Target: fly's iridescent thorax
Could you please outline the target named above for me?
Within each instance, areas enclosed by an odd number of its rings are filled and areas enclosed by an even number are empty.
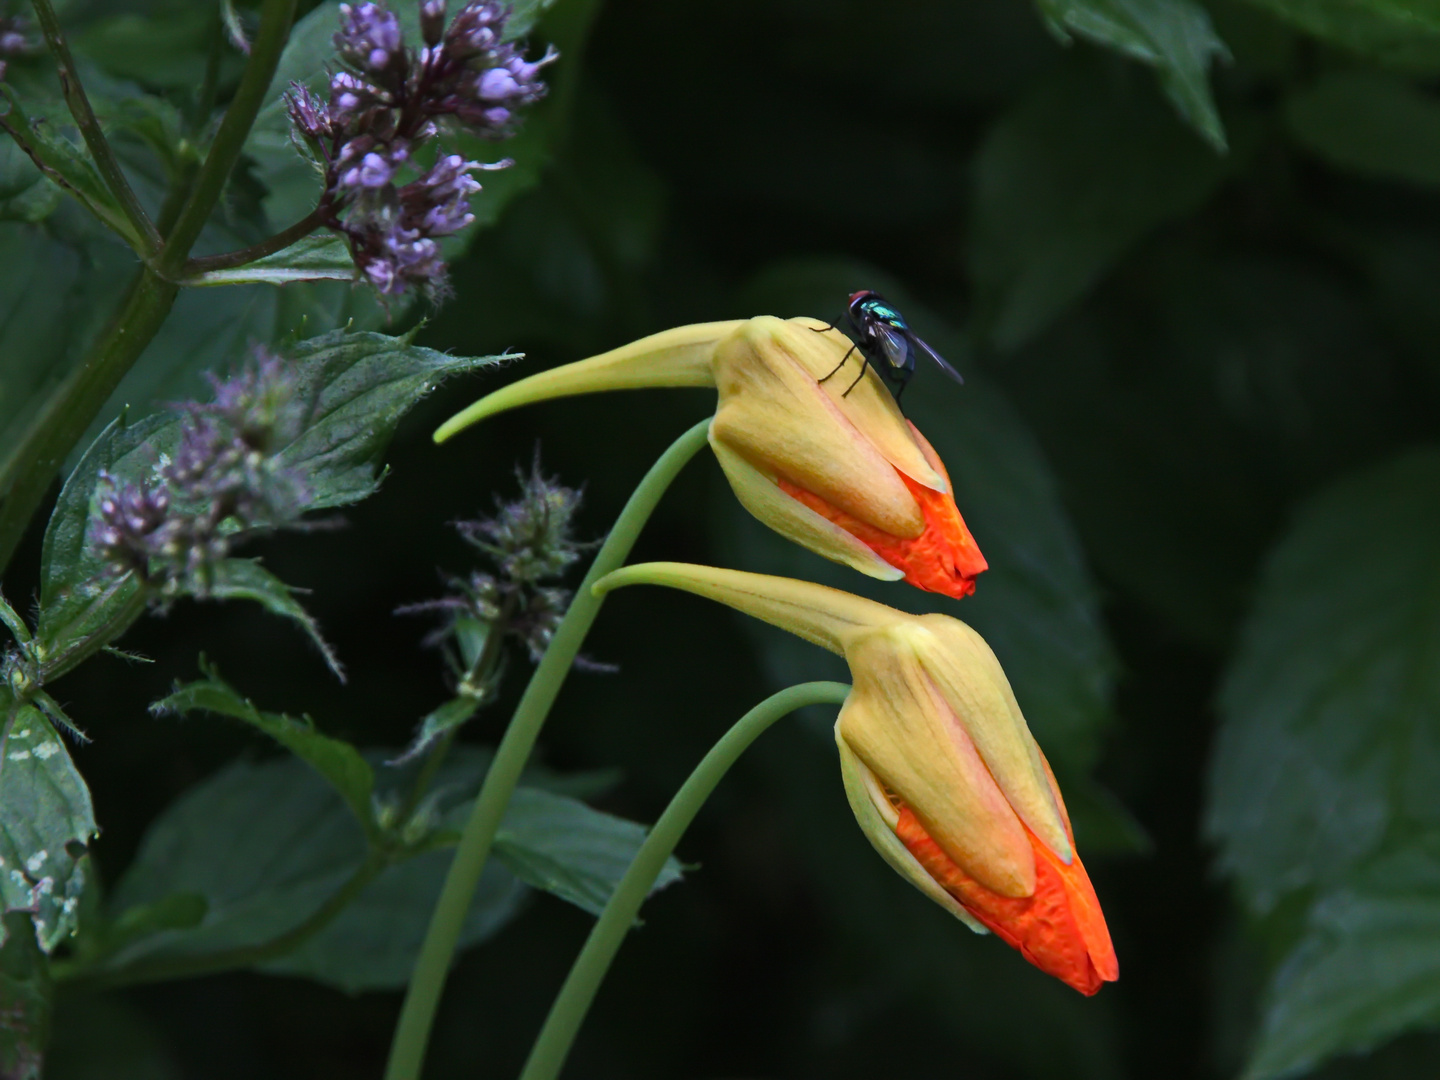
[[[909,327],[902,315],[876,293],[864,291],[852,295],[849,306],[853,318],[862,328],[866,323],[880,322],[901,331],[907,331]]]

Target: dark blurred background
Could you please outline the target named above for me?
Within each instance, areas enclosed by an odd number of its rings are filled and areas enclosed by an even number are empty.
[[[1063,47],[1021,0],[669,3],[606,0],[582,48],[567,51],[567,117],[538,183],[509,202],[454,268],[455,296],[425,324],[422,342],[463,355],[522,349],[523,364],[449,385],[417,409],[396,439],[383,492],[348,515],[346,530],[270,541],[257,552],[307,599],[353,675],[341,688],[291,627],[245,608],[186,605],[140,624],[125,642],[155,664],[98,659],[55,689],[95,739],[76,756],[95,793],[102,874],[117,877],[160,808],[237,754],[269,755],[260,738],[213,719],[150,719],[143,706],[194,670],[198,646],[262,706],[312,714],[328,732],[395,747],[445,694],[441,658],[419,646],[424,624],[390,614],[471,565],[448,521],[488,510],[540,444],[545,471],[586,490],[581,532],[600,537],[653,457],[713,405],[705,391],[649,391],[548,404],[497,418],[437,450],[428,433],[454,410],[508,379],[681,323],[768,314],[837,317],[849,290],[879,288],[968,378],[963,389],[922,368],[906,404],[955,474],[959,505],[994,568],[962,604],[863,582],[783,545],[743,518],[709,455],[698,458],[663,502],[635,555],[795,573],[970,620],[995,646],[1066,791],[1121,960],[1121,981],[1088,1001],[1031,968],[993,938],[976,938],[891,873],[853,825],[823,714],[780,724],[733,771],[679,850],[692,872],[649,903],[578,1042],[567,1076],[591,1078],[1160,1077],[1440,1075],[1440,876],[1434,859],[1440,763],[1440,479],[1433,448],[1440,431],[1440,108],[1431,56],[1353,53],[1239,0],[1206,4],[1233,57],[1212,72],[1229,151],[1221,154],[1175,111],[1150,68],[1084,42]],[[543,760],[559,769],[619,768],[602,808],[650,822],[709,745],[749,705],[788,680],[833,671],[823,659],[693,597],[636,589],[610,601],[586,650],[620,673],[572,676],[543,739]],[[237,973],[63,1004],[51,1074],[57,1079],[378,1077],[400,995],[343,993],[293,978]],[[550,896],[535,896],[513,925],[463,957],[444,1000],[429,1077],[513,1076],[591,919]],[[493,742],[528,672],[517,654],[502,698],[466,729],[466,740]],[[6,591],[30,594],[21,568]],[[38,537],[16,563],[36,564]]]

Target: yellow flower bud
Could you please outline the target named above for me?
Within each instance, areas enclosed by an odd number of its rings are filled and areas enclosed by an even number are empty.
[[[861,827],[887,863],[974,929],[992,929],[1033,963],[1089,995],[1119,973],[1099,903],[1076,852],[1059,788],[1029,730],[1000,664],[982,638],[966,624],[942,614],[912,615],[830,588],[797,580],[677,563],[653,563],[620,569],[596,583],[597,592],[637,582],[668,585],[709,597],[788,630],[846,657],[854,684],[835,727],[847,795]]]
[[[844,365],[861,361],[847,337],[815,320],[761,317],[742,321],[701,324],[666,331],[593,358],[534,375],[486,397],[447,422],[436,433],[437,442],[482,419],[521,404],[582,393],[649,386],[716,386],[719,404],[708,437],[738,499],[757,518],[791,540],[876,578],[907,580],[925,589],[959,597],[969,594],[986,563],[957,510],[943,465],[923,436],[905,418],[874,370],[849,390],[850,378],[828,378]]]

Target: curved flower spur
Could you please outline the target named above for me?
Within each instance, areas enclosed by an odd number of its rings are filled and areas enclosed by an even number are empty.
[[[849,393],[837,380],[821,381],[853,346],[847,337],[816,319],[760,317],[744,320],[690,325],[659,333],[601,355],[530,376],[485,397],[446,422],[434,434],[438,443],[482,419],[524,404],[599,391],[662,386],[715,386],[719,402],[709,430],[709,442],[738,499],[757,519],[794,542],[876,578],[907,581],[920,588],[959,598],[974,592],[974,578],[988,566],[956,507],[948,474],[931,445],[904,416],[873,369]]]
[[[1088,996],[1118,977],[1118,965],[1100,905],[1074,845],[1069,819],[1055,778],[1030,732],[1002,668],[985,641],[964,622],[939,614],[913,615],[837,590],[804,581],[689,564],[657,562],[618,569],[595,584],[597,593],[632,584],[663,585],[699,594],[761,619],[845,657],[854,683],[834,726],[847,796],[862,830],[891,867],[977,932],[992,931],[1037,967]]]

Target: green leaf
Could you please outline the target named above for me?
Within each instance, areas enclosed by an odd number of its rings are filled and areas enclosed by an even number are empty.
[[[144,250],[144,240],[134,229],[117,199],[113,196],[83,146],[72,141],[44,118],[32,120],[26,115],[18,97],[8,84],[2,84],[0,90],[9,103],[9,111],[3,115],[4,127],[25,150],[48,178],[72,195],[104,224],[138,252]],[[52,108],[56,116],[68,115],[58,103]]]
[[[495,840],[495,855],[520,879],[598,916],[637,853],[648,831],[643,826],[593,809],[573,798],[540,789],[517,788]],[[682,867],[673,857],[668,859],[652,890],[657,891],[681,879]],[[462,823],[470,808],[468,804],[451,814],[453,822]]]
[[[289,619],[301,627],[321,653],[326,663],[338,678],[344,681],[344,670],[337,656],[324,639],[315,620],[294,597],[292,588],[253,559],[229,558],[215,565],[208,584],[208,595],[218,600],[243,599],[256,601],[273,614]]]
[[[65,482],[48,524],[42,549],[40,610],[36,630],[36,654],[42,665],[42,682],[58,677],[81,656],[117,638],[143,611],[140,585],[131,574],[115,578],[89,543],[89,524],[94,513],[98,478],[102,470],[131,480],[151,476],[161,454],[171,454],[178,439],[179,421],[173,414],[159,414],[131,424],[114,421],[90,447]]]
[[[307,977],[351,993],[402,988],[407,984],[452,859],[448,849],[422,854],[390,869],[368,886],[325,930],[282,959],[261,965],[261,969],[272,973]],[[502,866],[492,862],[484,871],[460,934],[458,949],[470,948],[490,938],[519,913],[529,890]]]
[[[480,703],[474,696],[459,696],[446,702],[429,713],[423,718],[412,741],[402,754],[389,763],[399,765],[415,760],[426,752],[444,735],[468,722],[478,710]]]
[[[1272,554],[1219,697],[1223,720],[1210,777],[1207,831],[1219,844],[1219,867],[1234,876],[1247,903],[1262,913],[1295,890],[1333,885],[1375,853],[1396,828],[1440,828],[1440,451],[1424,450],[1339,481],[1305,506]]]
[[[1311,86],[1286,98],[1283,113],[1289,135],[1300,145],[1336,167],[1369,176],[1427,186],[1440,185],[1440,100],[1394,78],[1372,70],[1328,73]]]
[[[1154,101],[1117,80],[1106,79],[1080,65],[1067,65],[995,122],[976,157],[969,266],[978,290],[979,320],[996,346],[1009,350],[1036,336],[1108,273],[1132,248],[1165,222],[1191,214],[1202,205],[1236,164],[1236,154],[1221,160],[1193,139]]]
[[[41,1080],[44,1049],[48,1040],[51,1011],[51,989],[46,958],[40,951],[29,919],[22,914],[7,913],[0,931],[0,1004],[0,1075],[7,1080]]]
[[[203,272],[183,281],[188,286],[213,286],[257,283],[275,285],[321,280],[353,281],[356,277],[355,265],[346,242],[338,236],[327,231],[322,231],[304,238],[280,251],[237,267]]]
[[[73,51],[95,62],[112,76],[163,90],[192,91],[205,80],[208,56],[215,33],[215,15],[210,6],[180,1],[154,6],[146,13],[131,12],[95,19],[69,36]],[[220,57],[225,70],[222,77],[232,77],[239,67],[241,58],[230,55],[228,50]]]
[[[104,961],[106,971],[137,964],[191,959],[263,945],[298,927],[345,884],[368,856],[365,840],[344,800],[305,763],[289,758],[262,763],[235,762],[173,802],[147,831],[137,855],[109,899],[115,927],[140,918],[129,913],[158,903],[174,905],[176,896],[202,896],[206,906],[202,921],[190,927],[171,926],[124,944]],[[263,970],[311,977],[349,990],[401,987],[408,978],[449,862],[448,852],[433,851],[388,868],[370,884],[326,928],[284,957],[258,960]],[[462,933],[462,947],[474,944],[495,931],[515,913],[524,890],[498,862],[487,869]]]
[[[367,835],[373,838],[378,832],[372,805],[374,774],[370,765],[351,743],[322,734],[308,717],[297,719],[284,714],[261,711],[222,680],[214,669],[201,660],[207,679],[178,685],[171,694],[151,705],[151,712],[157,715],[165,713],[183,714],[190,711],[203,710],[239,719],[261,730],[315,769],[342,797]]]
[[[1422,1024],[1440,1024],[1440,451],[1426,448],[1340,480],[1306,504],[1267,562],[1254,606],[1220,693],[1222,725],[1210,776],[1206,829],[1219,848],[1218,866],[1234,878],[1242,898],[1257,913],[1271,912],[1284,900],[1298,907],[1304,929],[1298,944],[1283,936],[1277,942],[1291,949],[1271,982],[1262,1027],[1246,1075],[1255,1078],[1296,1074],[1335,1054],[1361,1050]]]
[[[313,420],[304,432],[278,454],[281,464],[299,471],[312,487],[315,508],[330,508],[357,502],[375,491],[382,455],[400,420],[415,404],[448,377],[477,370],[500,362],[504,357],[460,358],[413,345],[410,337],[392,337],[375,333],[337,331],[301,342],[288,350],[300,375],[300,396],[313,402]]]
[[[1339,48],[1377,61],[1394,70],[1416,74],[1434,74],[1440,71],[1440,4],[1433,0],[1250,0],[1255,4],[1286,22]]]
[[[1215,33],[1205,8],[1188,0],[1036,0],[1049,26],[1065,41],[1071,32],[1154,67],[1165,92],[1180,113],[1221,153],[1227,149],[1224,130],[1209,87],[1207,73],[1213,59],[1229,60],[1229,51]]]
[[[1311,908],[1302,939],[1277,971],[1266,999],[1264,1020],[1243,1077],[1247,1080],[1299,1075],[1337,1054],[1365,1052],[1404,1032],[1440,1026],[1440,851],[1440,833],[1375,863],[1345,885],[1327,893]]]
[[[80,896],[87,882],[80,861],[85,847],[97,832],[89,790],[56,732],[36,707],[26,705],[10,709],[0,740],[0,898],[4,912],[28,912],[33,920],[35,939],[47,953],[73,933]]]

